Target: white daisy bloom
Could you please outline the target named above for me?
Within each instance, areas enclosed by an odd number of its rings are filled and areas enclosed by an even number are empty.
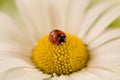
[[[108,28],[110,24],[120,17],[120,4],[116,1],[108,1],[110,2],[105,1],[95,4],[91,7],[88,7],[92,4],[90,0],[15,0],[15,2],[22,18],[24,23],[24,27],[20,25],[14,20],[4,13],[0,12],[0,80],[120,80],[120,48],[119,50],[120,44],[120,28]],[[67,38],[65,42],[59,45],[55,45],[49,42],[48,38],[43,38],[45,34],[46,34],[55,29],[59,29],[65,32],[67,32],[65,37]],[[67,58],[63,56],[59,55],[56,56],[52,53],[58,53],[63,54],[67,54]],[[79,39],[82,40],[83,44],[77,40]],[[83,56],[80,58],[76,58],[76,56]],[[68,45],[67,48],[65,47],[62,45]],[[69,60],[66,59],[72,60],[69,62],[64,62]],[[71,34],[76,35],[71,37],[70,33]],[[74,47],[73,45],[76,45],[80,47]],[[73,41],[74,40],[72,44],[67,44]],[[77,52],[82,52],[78,55]],[[48,57],[52,55],[51,54],[55,57]],[[63,63],[59,63],[58,62],[63,61]],[[61,48],[57,46],[63,46]],[[42,39],[39,43],[37,42]],[[60,59],[56,59],[56,57],[59,58]],[[57,65],[61,64],[61,66]],[[77,60],[80,59],[81,61]]]

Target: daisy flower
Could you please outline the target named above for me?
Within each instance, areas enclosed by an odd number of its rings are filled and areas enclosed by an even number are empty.
[[[120,30],[119,26],[114,26],[117,28],[108,28],[112,23],[120,17],[120,4],[116,1],[102,1],[91,6],[91,0],[15,0],[16,5],[19,11],[24,24],[23,25],[19,24],[9,16],[4,13],[0,12],[0,80],[120,80],[120,48],[119,50],[120,44]]]

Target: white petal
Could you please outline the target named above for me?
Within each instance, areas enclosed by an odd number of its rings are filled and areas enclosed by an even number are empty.
[[[85,36],[85,41],[87,44],[91,42],[93,40],[99,35],[101,34],[99,33],[102,33],[112,22],[120,16],[120,6],[116,6],[118,7],[115,7],[104,15],[95,25],[96,26],[92,26],[94,27],[90,30],[90,33],[89,31],[86,37]]]
[[[87,32],[91,27],[98,17],[106,10],[115,3],[111,3],[105,2],[104,3],[100,3],[96,5],[92,8],[86,13],[85,18],[82,25],[80,30],[78,36],[82,38],[83,37],[84,37]]]
[[[57,80],[70,80],[69,76],[59,76],[61,77]]]
[[[120,44],[120,39],[116,39],[118,40],[114,40],[107,43],[103,45],[102,46],[90,51],[91,55],[91,56],[90,60],[89,65],[94,66],[92,65],[97,66],[115,66],[120,65],[120,53],[119,55],[120,51],[120,48],[119,50]]]
[[[65,75],[67,76],[62,75],[60,76],[56,76],[51,80],[71,80],[69,76]]]
[[[77,34],[80,29],[80,27],[82,23],[85,12],[86,7],[89,5],[90,1],[91,0],[71,0],[70,9],[68,13],[70,14],[68,14],[68,18],[67,22],[68,20],[67,25],[67,31],[73,34]]]
[[[48,3],[49,1],[47,0],[16,0],[16,3],[18,8],[25,23],[30,33],[29,34],[33,35],[35,39],[36,38],[39,39],[39,38],[50,31],[52,25],[51,24],[49,9],[49,5]]]
[[[13,43],[0,43],[0,54],[4,54],[1,52],[9,52],[6,54],[13,53],[13,54],[15,53],[19,54],[18,53],[21,55],[31,56],[31,54],[32,52],[30,51],[33,51],[27,48],[24,48],[23,46]]]
[[[0,55],[0,73],[12,68],[19,67],[35,67],[33,66],[32,66],[31,62],[27,61],[27,57],[17,58],[19,57],[14,58],[16,57],[6,56]],[[15,54],[15,56],[16,56],[16,55]]]
[[[100,78],[93,74],[87,71],[89,70],[86,69],[72,74],[70,76],[71,80],[102,80]]]
[[[9,42],[7,41],[11,42],[9,41],[13,42],[17,42],[21,43],[25,45],[30,45],[31,44],[32,46],[32,41],[27,39],[29,39],[29,37],[28,36],[24,34],[23,30],[24,29],[20,27],[16,24],[18,23],[16,23],[8,16],[3,13],[0,13],[0,41],[4,41],[5,43],[5,41]]]
[[[25,49],[18,45],[12,44],[13,45],[5,43],[0,43],[0,72],[2,72],[8,69],[15,67],[25,67],[34,66],[31,60],[31,59],[30,55],[29,50]]]
[[[3,73],[0,77],[1,79],[0,80],[43,80],[45,78],[49,77],[50,75],[43,74],[42,72],[36,69],[30,68],[16,68],[14,69],[13,69],[7,72]]]
[[[51,79],[54,80],[58,80],[59,78],[59,76],[55,76]]]
[[[6,70],[5,72],[0,73],[0,80],[6,80],[5,78],[6,78],[6,76],[10,75],[10,73],[16,73],[14,74],[15,76],[12,75],[13,78],[14,79],[15,77],[19,77],[19,75],[20,75],[24,73],[24,71],[21,69],[26,67],[15,67],[15,68],[11,68],[11,69]],[[11,80],[10,78],[9,80]],[[19,73],[18,73],[19,70]],[[21,71],[20,70],[21,70]],[[16,72],[17,71],[17,72]]]
[[[117,38],[120,38],[120,29],[118,28],[116,29],[109,29],[107,30],[103,33],[97,38],[95,39],[97,40],[95,40],[88,45],[88,46],[90,50],[93,49],[102,45],[105,45],[103,44]]]
[[[120,65],[114,66],[115,65],[111,66],[105,66],[105,68],[109,69],[120,74]]]
[[[120,80],[120,74],[115,73],[111,71],[108,69],[101,67],[95,67],[91,68],[87,71],[99,77],[100,79],[101,80]]]
[[[68,9],[69,0],[50,0],[50,5],[51,3],[50,8],[51,13],[50,16],[51,14],[52,23],[53,25],[52,24],[53,28],[58,28],[64,30],[65,30],[66,25],[66,21]]]

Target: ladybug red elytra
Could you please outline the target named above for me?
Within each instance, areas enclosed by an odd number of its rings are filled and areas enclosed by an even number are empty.
[[[62,43],[66,42],[66,37],[65,33],[60,30],[56,30],[58,29],[51,31],[49,35],[49,38],[50,42],[56,45],[62,44]]]

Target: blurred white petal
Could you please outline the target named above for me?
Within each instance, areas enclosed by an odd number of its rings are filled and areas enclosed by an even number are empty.
[[[22,69],[26,67],[17,67],[9,69],[4,72],[3,71],[0,75],[0,80],[7,80],[5,79],[6,77],[6,76],[10,75],[10,73],[14,73],[14,75],[11,74],[12,77],[13,79],[20,76],[20,75],[24,73],[24,71]],[[19,70],[19,74],[18,72]],[[11,80],[10,78],[9,80]],[[21,71],[20,72],[20,70],[21,70]],[[16,73],[16,71],[17,71],[17,72]]]
[[[39,37],[41,37],[50,31],[52,25],[51,24],[50,14],[49,9],[49,3],[48,5],[49,0],[16,0],[16,3],[19,10],[23,19],[23,20],[25,23],[28,29],[29,33],[30,34],[34,37],[33,38],[37,39],[37,40],[41,38]]]
[[[89,72],[99,77],[100,79],[101,80],[120,80],[120,74],[115,73],[108,69],[101,67],[91,67],[93,68],[89,68],[88,71]]]
[[[67,19],[68,17],[67,22],[67,29],[66,29],[69,33],[76,34],[77,34],[80,29],[82,22],[84,18],[83,18],[85,13],[85,9],[86,9],[90,2],[90,0],[71,0],[71,2],[69,8],[68,14]]]
[[[14,68],[9,70],[5,72],[0,75],[0,80],[43,80],[45,78],[49,77],[49,75],[44,74],[40,71],[33,68],[26,68],[22,67],[24,68],[20,67],[22,68],[17,67],[19,68]]]
[[[31,56],[32,53],[31,53],[32,50],[29,50],[29,48],[26,48],[22,46],[14,43],[0,43],[0,54],[2,54],[2,52],[7,52],[10,53],[10,54],[12,55],[12,54],[16,54],[17,53],[18,54],[19,53],[21,55]],[[11,54],[11,53],[13,53]]]
[[[90,54],[91,56],[90,60],[89,65],[94,66],[92,65],[97,66],[115,66],[120,65],[120,48],[119,50],[120,44],[120,39],[116,39],[118,40],[114,40],[107,43],[103,45],[102,46],[97,48],[90,51],[92,53]]]
[[[50,9],[51,13],[50,11],[51,14],[50,14],[52,21],[51,19],[53,26],[52,24],[53,28],[55,28],[60,29],[64,31],[66,26],[66,21],[68,10],[68,5],[70,1],[68,0],[50,0]]]
[[[8,69],[16,67],[30,67],[30,66],[34,67],[33,63],[32,63],[30,55],[32,53],[28,52],[30,51],[24,48],[19,45],[15,44],[1,43],[0,44],[0,65],[1,63],[0,68],[0,72],[2,72]]]
[[[91,28],[93,24],[96,20],[99,16],[100,18],[100,15],[103,13],[115,3],[111,3],[105,2],[104,3],[100,3],[96,5],[92,8],[85,14],[85,18],[82,25],[78,34],[78,37],[82,38],[86,36],[85,35],[90,28]]]
[[[18,58],[18,57],[16,57],[16,54],[15,57],[11,57],[11,56],[0,55],[0,64],[2,64],[2,65],[0,65],[0,73],[3,72],[9,69],[11,69],[11,68],[15,68],[15,67],[34,67],[34,66],[32,66],[32,64],[29,61],[27,61],[27,59],[23,59],[23,58],[27,58],[27,57],[24,57],[22,56],[22,58]],[[21,56],[20,57],[21,57]],[[16,58],[15,57],[16,57]]]
[[[29,46],[33,44],[31,40],[27,40],[30,38],[23,32],[23,29],[18,26],[17,23],[16,23],[8,16],[3,13],[0,13],[0,43],[2,41],[6,42],[10,42],[19,43],[19,42],[25,45],[29,45]]]
[[[120,17],[120,6],[116,6],[118,7],[115,7],[111,10],[108,12],[103,16],[101,18],[93,27],[90,31],[90,33],[89,31],[86,37],[85,35],[85,42],[88,44],[89,43],[102,33],[113,21],[119,17]]]
[[[93,66],[95,67],[91,66],[91,68],[89,65],[88,67],[78,72],[74,73],[70,75],[71,80],[119,80],[120,78],[120,74],[118,74],[108,69],[101,67],[99,67],[95,66],[97,67]]]
[[[55,76],[52,80],[71,80],[69,76],[67,75],[63,75],[59,76]]]
[[[119,74],[120,74],[120,65],[115,66],[113,65],[109,66],[105,66],[105,68],[109,69]]]
[[[71,80],[101,80],[101,79],[92,73],[88,72],[87,68],[86,70],[85,68],[84,70],[74,73],[70,75]]]
[[[118,28],[114,29],[109,29],[104,32],[98,37],[97,36],[96,40],[93,41],[88,45],[89,49],[90,50],[103,45],[108,42],[114,39],[119,38],[120,38],[120,29]]]

